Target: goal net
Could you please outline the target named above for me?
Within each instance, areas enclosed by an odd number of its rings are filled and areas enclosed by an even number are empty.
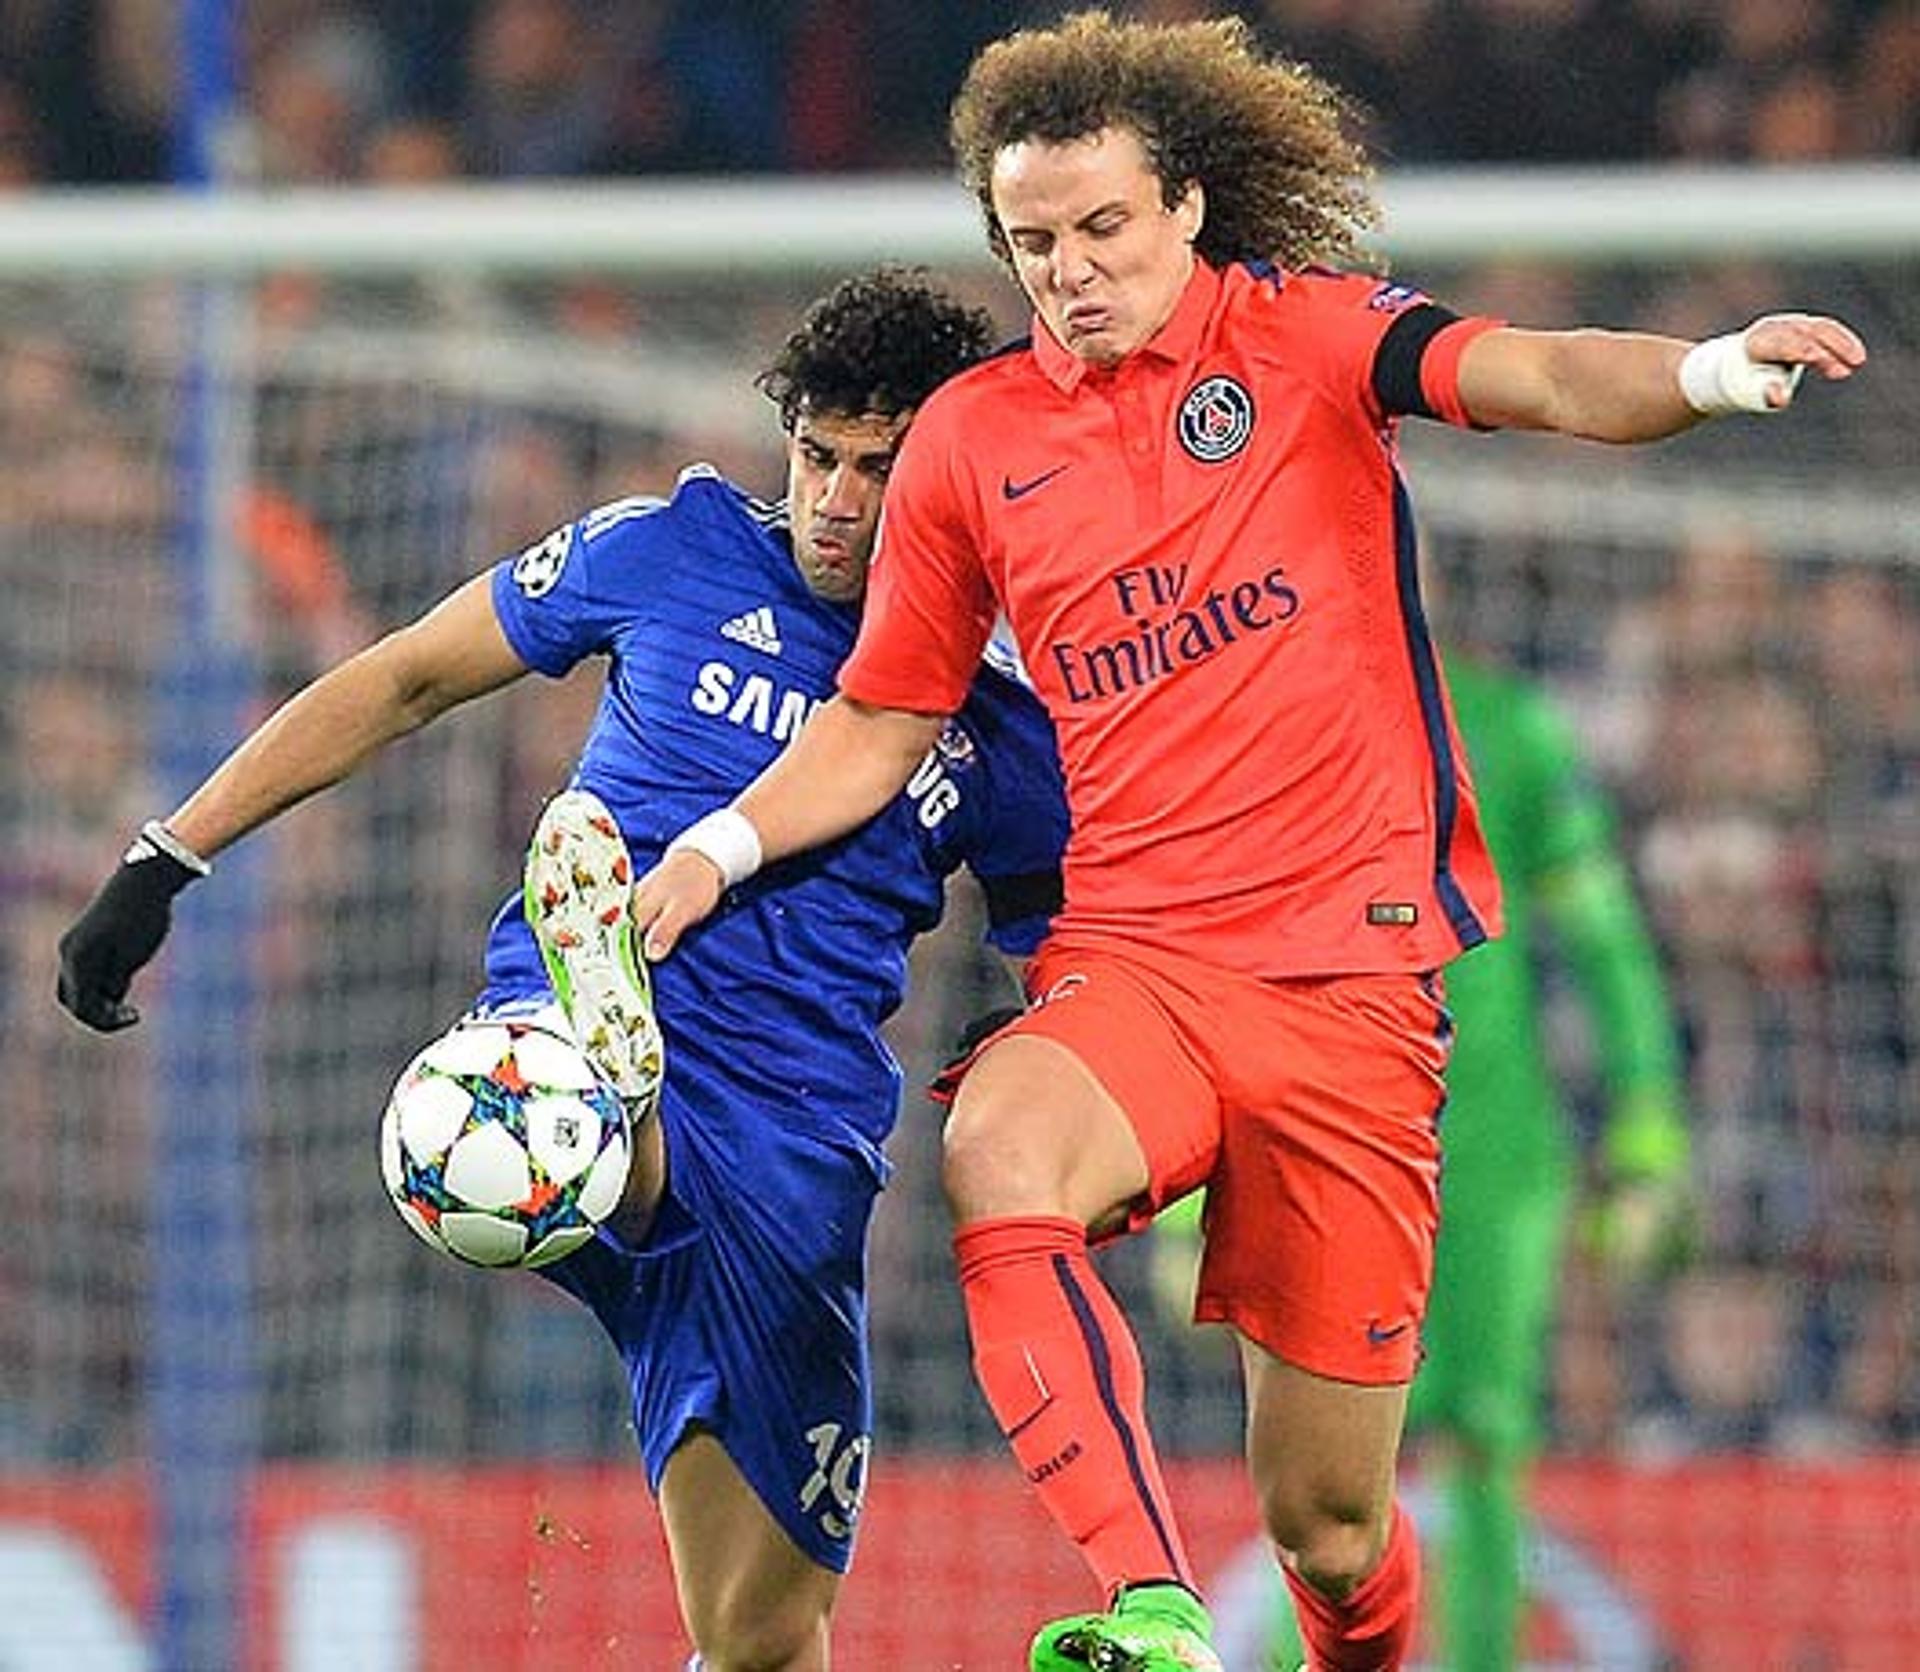
[[[219,883],[182,900],[175,943],[140,991],[148,1025],[108,1041],[83,1034],[51,1004],[55,939],[142,820],[169,806],[255,718],[319,670],[589,504],[666,488],[696,458],[771,496],[782,488],[778,428],[750,381],[816,288],[880,257],[929,262],[1018,328],[1010,286],[982,261],[968,210],[944,184],[320,197],[164,209],[134,193],[24,201],[0,245],[0,1012],[7,1048],[0,1211],[0,1664],[15,1668],[679,1666],[687,1653],[613,1358],[582,1314],[532,1276],[466,1271],[425,1251],[382,1200],[373,1133],[393,1075],[476,991],[482,936],[543,798],[561,783],[595,695],[592,678],[525,681],[436,725],[223,858]],[[1920,1157],[1920,177],[1867,171],[1805,182],[1733,175],[1415,177],[1390,183],[1385,247],[1396,270],[1462,311],[1712,334],[1779,305],[1838,312],[1867,336],[1874,363],[1847,391],[1810,386],[1784,421],[1729,421],[1645,450],[1409,428],[1405,448],[1442,641],[1533,675],[1563,708],[1614,802],[1680,1012],[1702,1214],[1693,1262],[1622,1296],[1573,1263],[1553,1347],[1547,1453],[1536,1492],[1534,1653],[1542,1664],[1621,1667],[1771,1662],[1856,1668],[1920,1663]],[[837,1655],[849,1667],[1014,1666],[1035,1622],[1091,1601],[1089,1585],[1021,1484],[972,1382],[937,1185],[937,1114],[910,1090],[872,1253],[880,1428],[860,1556],[846,1589]],[[1140,1247],[1102,1256],[1143,1337],[1156,1419],[1196,1555],[1236,1631],[1264,1605],[1231,1352],[1161,1313]],[[893,1033],[913,1086],[1005,978],[979,955],[976,903],[959,888]],[[1592,1040],[1553,979],[1552,1040],[1584,1128],[1599,1106]]]

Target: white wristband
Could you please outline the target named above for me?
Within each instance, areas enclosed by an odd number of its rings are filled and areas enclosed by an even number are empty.
[[[211,863],[192,850],[159,820],[149,820],[143,825],[136,840],[127,851],[124,861],[132,863],[155,852],[165,855],[197,876],[206,878],[212,870]]]
[[[731,889],[757,873],[762,861],[762,847],[759,834],[750,819],[733,807],[727,806],[708,813],[683,830],[668,843],[665,852],[692,851],[707,859],[721,874],[725,886]]]
[[[1678,371],[1679,388],[1691,409],[1705,416],[1716,416],[1736,412],[1766,413],[1778,410],[1768,399],[1770,391],[1781,391],[1790,399],[1804,372],[1804,366],[1752,359],[1745,346],[1743,331],[1713,338],[1697,343],[1685,353]]]

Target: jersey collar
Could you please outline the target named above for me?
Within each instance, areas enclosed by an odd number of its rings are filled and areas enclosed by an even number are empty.
[[[1222,274],[1197,256],[1194,269],[1170,319],[1128,360],[1149,357],[1173,363],[1184,362],[1197,351],[1221,290]],[[1094,367],[1062,346],[1037,316],[1031,334],[1034,357],[1044,375],[1060,390],[1071,394]]]

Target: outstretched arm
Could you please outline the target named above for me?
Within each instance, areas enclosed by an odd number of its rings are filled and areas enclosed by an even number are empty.
[[[880,811],[899,793],[939,736],[946,717],[872,706],[841,695],[816,710],[793,743],[729,806],[699,820],[672,843],[663,859],[634,886],[631,909],[648,958],[664,958],[684,932],[712,912],[725,888],[744,880],[762,865],[817,846],[853,830]]]
[[[1485,427],[1544,430],[1591,439],[1621,443],[1651,441],[1680,432],[1706,417],[1734,411],[1767,412],[1788,406],[1801,373],[1809,367],[1828,380],[1843,380],[1866,361],[1866,349],[1856,334],[1837,319],[1798,313],[1764,316],[1741,332],[1695,344],[1666,336],[1602,330],[1541,331],[1505,328],[1483,333],[1463,350],[1459,371],[1460,395],[1470,419]]]
[[[169,929],[173,896],[208,869],[207,858],[296,803],[347,776],[384,745],[416,729],[453,705],[503,685],[527,670],[505,639],[493,610],[487,575],[462,587],[417,623],[399,630],[321,676],[275,712],[229,756],[165,823],[151,822],[59,942],[58,1000],[82,1023],[105,1033],[136,1023],[139,1011],[126,998],[133,977],[156,954]]]
[[[483,574],[466,583],[419,620],[390,634],[317,678],[282,705],[230,754],[165,823],[177,840],[206,858],[316,792],[344,779],[381,749],[457,705],[506,684],[528,670],[501,631],[492,603],[490,576]]]

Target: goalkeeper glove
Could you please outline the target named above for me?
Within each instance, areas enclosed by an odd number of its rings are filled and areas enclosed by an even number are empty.
[[[1689,1137],[1670,1098],[1648,1095],[1632,1101],[1609,1126],[1603,1142],[1604,1184],[1600,1198],[1588,1212],[1584,1226],[1586,1246],[1619,1281],[1633,1282],[1686,1263],[1696,1232],[1688,1169]]]
[[[211,868],[157,821],[148,822],[122,860],[58,943],[59,968],[57,995],[60,1004],[86,1026],[106,1034],[135,1025],[140,1011],[125,998],[133,975],[155,955],[169,930],[173,897]]]
[[[1007,1006],[994,1009],[977,1016],[965,1026],[950,1053],[928,1084],[928,1094],[933,1101],[945,1105],[951,1104],[972,1058],[989,1039],[1026,1013],[1018,1006]]]

